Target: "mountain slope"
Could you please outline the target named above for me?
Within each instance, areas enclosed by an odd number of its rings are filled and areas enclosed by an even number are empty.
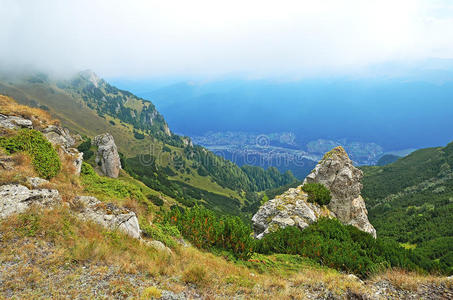
[[[363,191],[369,212],[369,219],[376,228],[379,236],[386,237],[396,240],[407,247],[415,248],[416,252],[423,253],[433,259],[437,259],[453,272],[453,228],[451,224],[453,217],[453,142],[444,147],[429,148],[416,151],[406,157],[386,166],[364,167]]]
[[[265,188],[275,188],[281,185],[290,183],[294,178],[279,174],[278,180],[269,178],[275,174],[263,173],[259,175],[270,177],[264,181],[272,183],[264,186],[256,184],[257,180],[234,164],[215,155],[202,147],[192,145],[189,139],[171,133],[164,119],[155,108],[153,104],[126,91],[119,90],[89,71],[85,71],[71,78],[63,80],[54,79],[44,74],[33,74],[16,78],[4,77],[0,78],[0,92],[13,97],[20,103],[32,106],[37,106],[47,110],[55,117],[61,120],[63,125],[78,133],[91,137],[109,131],[113,136],[121,153],[125,156],[125,161],[129,166],[125,166],[129,173],[155,189],[177,199],[186,206],[199,202],[221,211],[239,215],[243,207],[250,207],[261,198],[257,192]]]

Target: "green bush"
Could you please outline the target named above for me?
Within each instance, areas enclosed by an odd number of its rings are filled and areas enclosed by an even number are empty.
[[[155,195],[151,194],[150,194],[146,197],[150,200],[157,206],[163,206],[164,202],[161,198]]]
[[[311,259],[328,267],[365,277],[382,269],[390,267],[397,267],[409,270],[419,271],[423,270],[430,271],[434,270],[438,267],[430,260],[402,247],[396,242],[374,238],[370,235],[350,225],[346,226],[342,224],[336,219],[322,218],[302,231],[295,227],[287,227],[267,235],[257,243],[255,250],[260,253],[267,254],[274,253],[297,254]]]
[[[268,254],[278,253],[282,254],[299,255],[316,263],[345,272],[352,273],[364,278],[380,270],[391,267],[396,267],[408,270],[423,271],[439,271],[439,263],[435,263],[424,256],[403,248],[397,242],[380,239],[375,239],[369,234],[362,231],[351,225],[345,226],[336,219],[322,218],[302,231],[295,227],[290,226],[267,235],[261,240],[252,239],[252,229],[238,217],[225,216],[219,216],[207,209],[196,206],[186,210],[173,209],[165,216],[164,221],[177,227],[181,234],[191,242],[195,247],[211,250],[226,250],[237,258],[248,259],[255,253]]]
[[[308,202],[314,203],[314,202],[319,204],[320,205],[327,205],[330,203],[331,199],[331,195],[329,190],[323,185],[319,183],[306,183],[308,184],[303,185],[302,189],[306,192],[308,193]]]
[[[178,245],[177,244],[174,239],[182,237],[177,227],[173,225],[166,223],[168,224],[155,223],[151,224],[144,219],[145,218],[140,218],[139,224],[144,236],[164,243],[167,247],[174,248]]]
[[[172,210],[167,214],[166,219],[169,223],[174,225],[178,228],[182,235],[188,239],[192,244],[199,248],[208,249],[215,248],[224,249],[232,252],[236,257],[243,258],[248,258],[252,254],[255,240],[251,236],[251,230],[249,226],[245,225],[239,217],[225,216],[218,216],[213,211],[200,207],[196,206],[182,212],[177,209]]]
[[[19,130],[16,135],[9,137],[0,137],[0,147],[4,148],[9,154],[22,151],[29,154],[31,157],[33,166],[39,176],[44,178],[49,179],[57,175],[61,167],[61,163],[57,153],[50,142],[39,131],[27,129]]]

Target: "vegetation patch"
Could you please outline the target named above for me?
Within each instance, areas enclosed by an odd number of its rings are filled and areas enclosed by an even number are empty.
[[[223,249],[232,254],[236,259],[248,260],[258,253],[269,255],[280,253],[281,254],[297,255],[302,258],[308,259],[317,264],[342,271],[355,274],[363,278],[388,268],[394,267],[422,272],[441,271],[440,265],[424,256],[403,248],[396,242],[380,239],[375,239],[369,234],[361,231],[352,225],[345,226],[336,219],[322,218],[302,231],[295,227],[290,226],[283,229],[277,229],[260,240],[255,240],[252,236],[251,228],[238,217],[226,216],[219,216],[209,210],[197,206],[183,211],[176,209],[167,214],[166,221],[177,226],[182,235],[197,247],[210,250],[215,249]],[[281,264],[277,260],[267,264]]]
[[[15,135],[8,137],[0,137],[0,147],[4,148],[8,154],[19,152],[24,152],[30,155],[32,159],[32,163],[34,168],[40,177],[47,179],[49,179],[56,176],[60,170],[61,164],[58,154],[49,141],[45,138],[41,132],[31,129],[23,129],[18,131]]]
[[[323,184],[319,183],[307,183],[302,187],[303,191],[304,191],[308,193],[308,197],[307,201],[312,203],[316,203],[322,206],[323,205],[327,205],[330,203],[331,199],[331,194],[330,192]]]
[[[107,200],[111,201],[113,199],[119,200],[134,199],[140,202],[144,203],[148,203],[147,199],[139,188],[131,183],[124,181],[120,179],[115,179],[107,177],[99,176],[94,170],[92,166],[84,162],[81,169],[81,180],[85,190],[86,191],[97,196],[101,200]]]

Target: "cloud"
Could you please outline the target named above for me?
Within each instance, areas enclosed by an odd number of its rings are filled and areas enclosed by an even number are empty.
[[[87,68],[95,70],[104,76],[140,77],[178,75],[212,76],[226,74],[246,74],[250,76],[271,76],[289,74],[304,76],[351,72],[370,65],[391,61],[409,61],[430,58],[453,58],[453,6],[446,1],[426,0],[389,0],[372,1],[356,0],[334,1],[300,0],[296,1],[236,0],[223,1],[209,0],[122,1],[110,0],[101,1],[91,0],[66,1],[0,0],[0,18],[2,22],[0,29],[0,63],[12,65],[26,65],[53,70],[75,70]]]

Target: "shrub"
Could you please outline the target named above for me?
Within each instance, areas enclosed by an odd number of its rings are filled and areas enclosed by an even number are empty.
[[[144,139],[145,135],[136,131],[134,131],[134,137],[137,139]]]
[[[173,209],[167,214],[166,219],[170,224],[174,224],[179,230],[183,236],[187,238],[194,245],[199,248],[209,249],[214,248],[224,249],[230,251],[238,258],[248,258],[252,253],[254,245],[254,240],[251,236],[251,228],[245,224],[239,217],[227,216],[218,216],[213,211],[200,207],[196,206],[182,212],[177,209]]]
[[[329,204],[331,200],[331,196],[330,192],[323,184],[317,183],[306,183],[308,184],[303,185],[302,189],[306,192],[308,193],[308,202],[314,203],[315,202],[319,204],[320,205],[327,205]]]
[[[410,250],[404,249],[395,242],[379,239],[375,239],[370,235],[350,225],[346,226],[342,224],[336,219],[322,218],[302,231],[295,227],[287,227],[267,235],[257,243],[256,251],[264,254],[275,253],[298,254],[311,259],[328,267],[365,277],[381,269],[391,267],[403,268],[409,270],[432,270],[435,266],[426,258],[416,255]]]
[[[77,148],[77,150],[81,152],[85,152],[89,150],[92,144],[91,140],[90,138],[86,138]]]
[[[150,200],[157,206],[163,206],[164,202],[161,198],[155,195],[151,194],[150,194],[146,197]]]
[[[57,153],[50,142],[39,131],[27,129],[19,130],[16,135],[9,137],[0,137],[0,147],[4,148],[8,154],[22,151],[28,153],[31,157],[33,166],[39,176],[44,178],[49,179],[57,175],[61,167],[61,163]]]
[[[150,224],[145,218],[140,218],[140,227],[142,231],[144,236],[164,243],[167,247],[174,248],[178,245],[173,238],[180,238],[181,235],[177,227],[170,224],[164,224],[156,223]]]

